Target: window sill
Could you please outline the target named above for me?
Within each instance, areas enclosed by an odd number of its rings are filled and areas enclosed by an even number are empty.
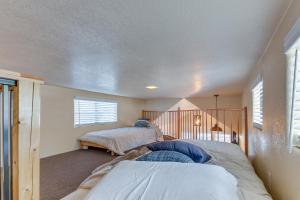
[[[290,148],[289,153],[292,154],[299,156],[300,156],[300,147],[296,146],[294,146]]]
[[[74,125],[74,128],[80,128],[89,126],[104,125],[114,124],[118,122],[119,121],[114,121],[116,122],[104,122],[94,123],[86,124],[78,125]]]
[[[253,128],[258,129],[256,130],[262,131],[263,129],[263,125],[255,123],[253,123]]]

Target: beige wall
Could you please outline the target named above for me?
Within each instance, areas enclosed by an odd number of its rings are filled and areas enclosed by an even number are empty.
[[[203,109],[215,107],[215,101],[213,97],[178,99],[157,99],[145,100],[121,97],[85,91],[46,85],[41,86],[41,157],[45,157],[62,153],[78,149],[79,145],[77,139],[83,134],[90,131],[107,129],[132,125],[136,119],[140,117],[142,110],[168,110],[171,108],[175,110],[180,106],[183,109],[199,108]],[[103,99],[110,99],[118,101],[118,122],[116,123],[99,125],[85,126],[77,128],[74,128],[73,110],[73,99],[75,96],[96,98]],[[232,108],[241,108],[241,96],[219,97],[219,107]]]
[[[300,177],[299,173],[300,165],[300,153],[298,149],[294,149],[293,153],[289,153],[287,145],[288,139],[286,128],[286,60],[283,48],[283,42],[284,38],[298,18],[300,14],[300,0],[295,0],[289,10],[286,17],[271,41],[269,46],[261,60],[252,74],[248,85],[245,89],[243,95],[243,104],[251,108],[252,104],[251,99],[251,86],[260,72],[262,74],[264,83],[264,121],[263,130],[260,131],[252,127],[252,116],[251,112],[249,113],[250,143],[250,153],[254,160],[253,160],[256,170],[273,196],[275,200],[300,200]]]
[[[78,137],[87,132],[97,130],[106,129],[125,126],[132,125],[136,119],[140,117],[144,102],[143,100],[109,95],[78,90],[45,85],[41,86],[41,144],[40,148],[41,152],[41,157],[45,157],[57,154],[74,150],[79,148],[78,141],[77,142]],[[78,128],[74,128],[73,107],[73,99],[75,96],[96,98],[103,99],[111,99],[118,102],[118,122],[116,123],[99,125],[85,126]]]
[[[191,109],[196,108],[200,109],[215,108],[215,98],[213,97],[195,97],[191,98],[183,99],[170,98],[150,99],[145,101],[145,105],[144,110],[158,111],[177,110],[179,106],[182,110],[187,109]],[[220,96],[218,99],[218,104],[219,108],[241,108],[242,104],[242,99],[241,95],[237,95],[235,96]]]

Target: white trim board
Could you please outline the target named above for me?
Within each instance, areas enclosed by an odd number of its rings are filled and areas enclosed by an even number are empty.
[[[300,18],[298,18],[298,19],[293,27],[288,33],[286,37],[284,39],[284,48],[285,52],[289,51],[293,46],[293,45],[297,43],[297,40],[300,40]]]

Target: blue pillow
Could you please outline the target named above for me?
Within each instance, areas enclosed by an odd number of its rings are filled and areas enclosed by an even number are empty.
[[[194,161],[189,157],[184,154],[174,151],[155,151],[150,153],[149,153],[137,159],[137,161],[152,161],[169,162],[173,162],[190,163],[194,163]]]
[[[138,120],[136,121],[134,126],[137,127],[144,127],[149,128],[150,126],[150,122],[146,120]]]
[[[185,156],[189,156],[194,162],[200,163],[204,163],[210,160],[211,158],[212,157],[208,154],[201,148],[200,147],[193,144],[181,141],[162,141],[164,142],[159,142],[147,145],[148,148],[152,151],[160,151],[164,150],[169,151],[175,151],[187,155]]]

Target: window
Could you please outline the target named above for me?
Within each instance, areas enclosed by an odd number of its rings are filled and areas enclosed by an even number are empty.
[[[263,125],[263,82],[262,80],[258,82],[252,90],[253,106],[253,126],[257,128],[262,129]]]
[[[291,53],[290,51],[289,58],[289,66],[288,75],[289,95],[289,99],[288,97],[290,107],[287,109],[290,109],[289,114],[290,123],[289,125],[290,141],[292,146],[300,146],[300,72],[299,63],[300,65],[299,50],[297,49],[293,49]]]
[[[300,147],[300,17],[294,26],[291,30],[287,35],[284,41],[284,48],[287,55],[288,66],[287,69],[287,129],[289,140],[289,149],[291,153],[293,147]]]
[[[83,99],[79,98],[75,98],[74,101],[74,123],[75,127],[77,127],[83,125],[102,123],[106,123],[117,122],[117,104],[118,103],[114,102],[95,100]]]

